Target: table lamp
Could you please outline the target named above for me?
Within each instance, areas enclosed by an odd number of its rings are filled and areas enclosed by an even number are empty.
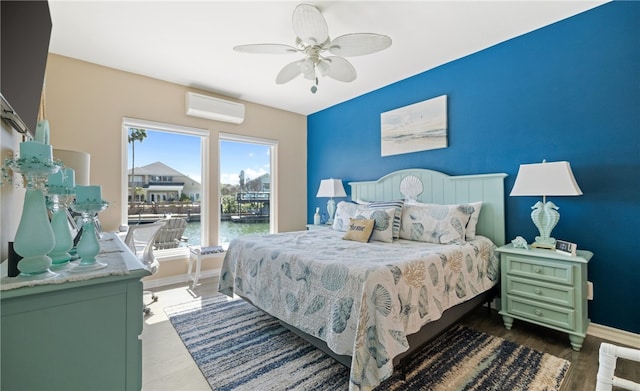
[[[543,196],[542,201],[538,201],[532,208],[531,218],[541,234],[537,237],[531,247],[555,249],[555,239],[550,236],[560,217],[557,206],[552,201],[546,202],[546,196],[577,196],[583,194],[574,177],[569,162],[565,161],[553,162],[544,161],[541,163],[520,165],[518,173],[513,187],[510,196]]]
[[[335,202],[332,197],[346,197],[346,193],[344,189],[343,184],[341,179],[322,179],[316,197],[328,197],[330,198],[327,204],[328,219],[327,224],[333,224],[333,220],[336,208]]]

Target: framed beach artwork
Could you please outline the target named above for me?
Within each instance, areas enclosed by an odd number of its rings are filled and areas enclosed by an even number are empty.
[[[382,113],[381,118],[381,156],[387,156],[441,148],[446,148],[448,143],[447,112],[447,95],[437,97]]]

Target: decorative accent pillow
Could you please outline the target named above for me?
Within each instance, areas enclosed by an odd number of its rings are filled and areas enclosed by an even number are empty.
[[[402,213],[402,209],[404,204],[404,200],[384,201],[376,201],[368,202],[360,200],[357,200],[358,203],[368,206],[370,208],[386,209],[391,207],[395,207],[395,212],[393,222],[393,240],[399,239],[400,235],[399,236]]]
[[[476,228],[480,213],[482,205],[482,201],[475,202],[466,204],[462,204],[446,205],[447,206],[453,206],[463,208],[465,212],[470,212],[470,217],[466,225],[465,230],[465,240],[471,240],[475,239],[476,233]],[[405,202],[408,205],[426,206],[435,205],[440,205],[438,204],[434,204],[424,203],[417,201],[413,200]]]
[[[336,211],[333,224],[332,229],[337,231],[346,232],[349,227],[349,219],[353,217],[356,209],[358,205],[354,203],[345,201],[340,201],[337,205]]]
[[[350,218],[349,227],[342,239],[362,242],[368,242],[372,235],[375,223],[374,219],[356,219]]]
[[[359,219],[371,219],[375,220],[374,229],[371,238],[371,240],[386,242],[393,242],[393,221],[395,213],[395,208],[379,209],[381,208],[372,208],[362,205],[358,205],[354,214],[354,218]]]
[[[419,205],[404,205],[400,233],[400,237],[404,239],[434,243],[447,244],[454,242],[461,243],[465,243],[465,229],[472,212],[470,208],[469,204],[453,205],[423,204]]]

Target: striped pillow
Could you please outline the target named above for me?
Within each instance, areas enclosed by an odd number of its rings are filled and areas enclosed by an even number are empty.
[[[401,220],[402,214],[402,209],[404,204],[404,200],[396,200],[392,201],[384,201],[362,202],[368,207],[374,209],[385,209],[393,207],[395,208],[395,212],[392,231],[393,231],[393,239],[395,240],[399,239],[400,235]]]

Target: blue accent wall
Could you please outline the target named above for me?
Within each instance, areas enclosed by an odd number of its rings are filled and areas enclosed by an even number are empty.
[[[595,254],[588,268],[589,278],[594,284],[594,300],[589,302],[589,316],[592,322],[636,333],[640,333],[640,244],[640,45],[640,2],[612,2],[417,75],[308,116],[308,222],[312,222],[315,207],[325,210],[326,199],[315,199],[320,180],[331,177],[343,179],[347,193],[349,181],[374,180],[392,171],[414,167],[434,169],[452,175],[505,172],[507,241],[520,234],[532,243],[537,232],[530,218],[530,207],[539,199],[534,197],[509,197],[520,163],[568,160],[584,196],[552,198],[562,216],[553,233],[554,237],[574,242]],[[448,95],[449,148],[384,157],[380,156],[380,113],[441,95]]]

